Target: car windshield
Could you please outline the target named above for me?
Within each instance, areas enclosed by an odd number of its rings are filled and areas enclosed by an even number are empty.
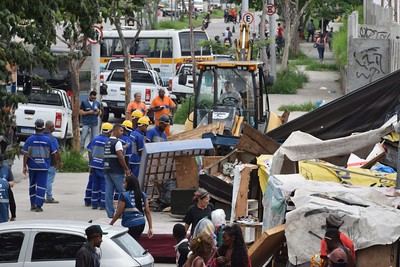
[[[127,233],[124,233],[124,234],[116,236],[111,239],[113,241],[120,247],[128,254],[133,257],[143,257],[145,256],[147,252],[144,248],[140,246],[138,242]]]
[[[119,68],[124,68],[124,61],[120,60],[122,61],[111,61],[107,67],[108,70],[113,70]],[[145,65],[144,62],[138,61],[131,61],[131,68],[136,69],[145,69]]]
[[[53,105],[58,106],[62,106],[62,102],[61,98],[59,94],[51,93],[32,93],[32,94],[28,96],[28,103],[36,104]]]

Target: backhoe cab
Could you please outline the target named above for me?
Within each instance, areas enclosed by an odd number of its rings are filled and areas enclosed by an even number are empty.
[[[219,121],[225,121],[225,135],[230,135],[239,136],[241,131],[242,122],[246,122],[255,128],[264,133],[268,130],[279,126],[282,122],[276,115],[269,112],[268,99],[267,93],[265,100],[263,96],[266,92],[266,78],[262,68],[264,63],[259,61],[206,61],[197,63],[198,75],[197,85],[194,90],[194,111],[189,117],[185,125],[185,129],[188,130],[204,125]],[[274,123],[269,123],[270,117],[273,118]],[[184,78],[180,82],[184,83]],[[207,105],[207,103],[212,103],[212,105]],[[264,108],[264,101],[266,105]]]

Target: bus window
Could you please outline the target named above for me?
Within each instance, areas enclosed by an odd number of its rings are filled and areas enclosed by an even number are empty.
[[[151,56],[154,57],[160,57],[161,55],[161,50],[162,52],[162,57],[165,58],[172,58],[172,39],[170,38],[158,38],[156,39],[155,40],[155,50],[153,55]]]
[[[104,57],[111,57],[113,54],[113,39],[103,39],[101,46],[101,56]]]
[[[194,35],[194,44],[195,54],[196,56],[205,55],[211,55],[210,48],[208,47],[201,47],[200,44],[203,41],[208,40],[206,33],[202,32],[195,32]],[[180,32],[179,35],[181,47],[181,56],[189,56],[191,55],[190,44],[190,33],[188,32]]]

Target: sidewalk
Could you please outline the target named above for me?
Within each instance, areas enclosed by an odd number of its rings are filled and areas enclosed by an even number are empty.
[[[308,74],[310,79],[295,95],[271,94],[269,95],[270,109],[277,114],[282,114],[282,111],[278,111],[278,108],[282,105],[297,105],[309,102],[315,103],[316,101],[323,100],[327,103],[343,95],[340,85],[340,76],[339,72],[331,71],[306,71],[304,66],[298,66],[298,68]],[[308,57],[319,62],[317,49],[313,47],[313,43],[302,42],[304,43],[300,43],[300,50]],[[325,51],[325,56],[324,63],[334,63],[333,53],[329,51]],[[307,112],[291,112],[288,120],[292,120],[306,113]],[[279,71],[279,66],[276,70]]]

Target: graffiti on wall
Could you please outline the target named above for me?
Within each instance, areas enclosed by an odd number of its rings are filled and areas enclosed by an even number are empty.
[[[374,39],[390,39],[390,32],[384,30],[380,31],[367,26],[360,26],[359,31],[359,37],[363,38]]]
[[[353,54],[357,66],[356,77],[359,79],[364,79],[371,82],[382,76],[386,74],[386,72],[382,64],[383,55],[382,54],[379,47],[372,47],[359,51],[354,51]]]

